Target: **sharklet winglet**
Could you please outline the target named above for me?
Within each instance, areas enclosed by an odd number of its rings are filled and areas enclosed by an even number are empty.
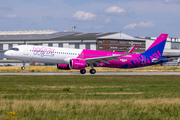
[[[136,46],[136,44],[132,47],[131,48],[128,52],[128,53],[132,53],[134,50]]]

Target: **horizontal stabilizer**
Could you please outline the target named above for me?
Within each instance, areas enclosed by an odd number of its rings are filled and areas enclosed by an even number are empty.
[[[155,63],[160,62],[166,60],[170,60],[168,59],[163,58],[165,59],[155,59],[157,58],[151,60]]]

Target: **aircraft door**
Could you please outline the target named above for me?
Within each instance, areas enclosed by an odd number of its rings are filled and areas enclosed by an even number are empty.
[[[24,51],[23,55],[28,55],[29,50],[28,52],[28,46],[24,46]]]

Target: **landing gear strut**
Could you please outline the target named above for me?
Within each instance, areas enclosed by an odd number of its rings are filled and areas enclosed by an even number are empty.
[[[95,74],[96,72],[96,70],[92,67],[94,67],[92,63],[90,66],[92,69],[90,71],[91,74]]]
[[[80,72],[81,74],[85,74],[86,72],[85,68],[84,70],[80,70]]]
[[[25,61],[23,61],[23,66],[20,68],[23,70],[25,70]]]

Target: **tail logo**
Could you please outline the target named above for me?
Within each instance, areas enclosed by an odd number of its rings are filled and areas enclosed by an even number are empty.
[[[128,69],[129,68],[137,66],[140,67],[148,65],[152,63],[154,58],[159,59],[157,58],[161,57],[161,55],[159,51],[158,51],[151,56],[146,56],[147,58],[144,57],[144,56],[140,56],[135,60],[130,61],[127,65],[128,65]]]

